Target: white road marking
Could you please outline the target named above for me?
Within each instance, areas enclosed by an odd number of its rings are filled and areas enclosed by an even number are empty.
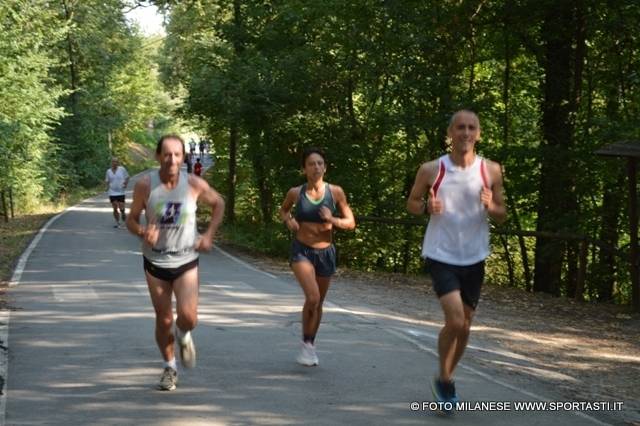
[[[549,399],[518,387],[496,379],[489,375],[479,370],[460,363],[459,367],[468,371],[490,382],[540,401],[551,401]],[[408,332],[415,335],[420,333],[412,329],[407,329],[400,331],[390,327],[382,326],[381,329],[415,346],[422,351],[429,353],[438,358],[439,356],[437,351],[424,345],[414,338],[407,335]],[[612,426],[611,424],[599,420],[593,417],[578,411],[571,411],[571,413],[592,423],[604,426]],[[362,316],[350,310],[329,302],[325,302],[325,306],[330,306],[334,308],[339,308],[342,312],[347,313],[354,317],[359,318]],[[224,254],[230,257],[249,269],[277,278],[263,271],[261,271],[246,263],[218,249]],[[429,333],[421,333],[421,334],[437,341],[437,335]],[[477,346],[473,346],[473,349],[491,352],[491,350]]]
[[[0,312],[0,344],[3,346],[0,349],[0,377],[3,381],[0,388],[0,426],[4,426],[6,418],[6,406],[8,375],[8,353],[9,349],[8,342],[8,332],[10,320],[10,311],[7,309]],[[94,201],[104,196],[103,194],[88,198],[77,205],[71,207],[52,217],[38,232],[27,248],[22,254],[19,259],[13,274],[9,282],[9,287],[17,286],[20,282],[26,264],[33,250],[34,250],[44,234],[53,223],[72,208],[89,201]],[[149,172],[144,170],[131,178],[135,178]]]
[[[539,401],[545,401],[550,402],[551,400],[547,398],[494,378],[488,374],[459,362],[459,367],[488,381],[530,397]],[[425,346],[417,340],[400,331],[386,327],[381,327],[381,329],[395,336],[412,344],[421,350],[431,354],[438,358],[439,356],[437,351],[431,348]],[[571,413],[577,416],[596,424],[604,426],[613,426],[609,423],[603,422],[593,417],[578,411],[571,411]]]
[[[8,331],[10,319],[10,309],[0,311],[1,324],[0,322],[0,338],[2,346],[0,350],[0,378],[3,380],[0,395],[0,426],[5,426],[6,410],[7,387],[8,379],[8,354],[9,348],[8,335]],[[27,262],[30,255],[37,245],[48,228],[66,212],[63,211],[49,220],[40,230],[20,257],[13,274],[9,282],[9,287],[17,286],[19,284]]]

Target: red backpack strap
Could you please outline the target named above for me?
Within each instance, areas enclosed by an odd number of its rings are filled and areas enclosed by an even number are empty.
[[[441,159],[439,162],[439,171],[436,179],[432,187],[435,196],[437,197],[437,193],[440,186],[444,178],[446,169],[443,161]]]
[[[483,159],[481,160],[480,169],[481,177],[483,182],[483,186],[488,189],[492,188],[491,187],[489,180],[488,175],[486,168],[485,160]]]

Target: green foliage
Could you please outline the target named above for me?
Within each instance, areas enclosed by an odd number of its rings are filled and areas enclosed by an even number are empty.
[[[420,163],[446,153],[446,131],[450,115],[462,106],[478,110],[483,134],[477,152],[504,165],[510,228],[578,233],[598,242],[589,246],[586,283],[581,296],[588,300],[613,300],[627,304],[632,294],[625,255],[629,242],[624,163],[595,157],[593,151],[607,143],[640,137],[637,119],[640,109],[640,37],[634,25],[640,21],[640,5],[630,0],[614,3],[505,1],[381,2],[370,0],[283,1],[229,0],[152,1],[168,13],[168,37],[145,39],[126,23],[122,7],[144,1],[96,0],[56,2],[8,0],[1,3],[0,66],[0,189],[11,185],[23,206],[81,185],[90,186],[100,181],[113,153],[132,170],[145,166],[140,157],[129,157],[132,146],[153,148],[156,138],[164,132],[190,129],[213,140],[218,161],[212,182],[220,192],[234,191],[238,225],[225,231],[235,239],[273,253],[285,250],[289,236],[277,222],[277,209],[288,188],[303,183],[298,159],[304,146],[315,145],[327,149],[329,166],[326,180],[343,186],[356,215],[406,219],[405,201]],[[523,239],[493,236],[488,268],[491,281],[530,289],[523,268],[525,257],[537,279],[553,268],[553,293],[571,296],[575,293],[578,250],[575,243],[543,244],[530,237]],[[372,224],[363,220],[354,233],[336,233],[342,263],[367,270],[418,272],[422,227]],[[237,135],[235,155],[231,149],[229,135]],[[556,255],[545,262],[540,247]],[[552,57],[559,50],[567,56]],[[236,163],[236,177],[229,169]]]
[[[550,2],[534,7],[530,1],[480,3],[466,2],[357,2],[203,2],[199,22],[214,22],[207,29],[208,51],[213,59],[204,66],[188,54],[181,59],[194,66],[178,79],[190,96],[198,92],[198,102],[186,105],[185,114],[196,113],[223,127],[231,122],[242,127],[244,145],[237,158],[242,167],[238,192],[240,216],[256,221],[257,196],[279,200],[288,187],[302,183],[296,162],[302,145],[318,145],[328,149],[330,167],[326,179],[344,186],[356,214],[405,218],[404,203],[419,164],[445,151],[444,137],[449,115],[463,105],[480,112],[483,139],[478,147],[480,154],[503,163],[511,228],[568,230],[619,248],[628,244],[626,198],[623,162],[596,158],[592,152],[604,144],[623,139],[638,139],[640,40],[632,24],[640,17],[640,6],[627,0],[608,10],[602,3],[588,2],[572,4],[572,15],[559,27],[549,27],[557,4]],[[567,49],[575,60],[563,71],[574,77],[565,102],[573,109],[563,126],[569,126],[568,155],[556,168],[570,184],[548,188],[576,205],[560,209],[550,223],[540,223],[541,189],[543,162],[560,161],[560,157],[547,157],[549,141],[544,133],[546,99],[543,91],[549,69],[543,43],[563,37],[571,41]],[[344,261],[360,268],[416,271],[421,229],[364,224],[353,234],[337,234]],[[631,292],[625,257],[590,245],[584,299],[628,302]],[[523,260],[525,255],[533,274],[535,239],[526,237],[524,253],[517,237],[495,238],[488,269],[491,281],[525,287]],[[563,261],[561,294],[572,295],[577,264],[577,248],[564,242],[558,250]],[[215,88],[234,88],[228,91],[209,92],[198,90],[208,83]],[[192,42],[190,35],[178,31],[169,38],[181,36],[184,46]],[[205,11],[214,3],[218,7],[215,19]],[[173,8],[172,19],[180,20],[181,9]],[[226,140],[217,139],[223,150]]]
[[[42,200],[59,198],[79,185],[90,188],[102,180],[112,154],[119,155],[126,164],[135,164],[129,156],[131,143],[136,142],[149,146],[161,131],[172,125],[171,100],[161,87],[155,62],[161,39],[145,39],[127,25],[123,11],[124,1],[76,1],[66,0],[59,2],[8,0],[0,4],[0,23],[3,29],[0,40],[0,94],[3,100],[0,110],[0,189],[13,188],[18,209],[31,210]]]
[[[266,226],[256,223],[243,222],[236,224],[224,223],[220,230],[222,241],[229,244],[234,244],[249,249],[254,252],[263,253],[274,257],[287,258],[293,236],[280,224],[270,224]],[[256,227],[260,227],[261,232],[256,232]]]
[[[108,2],[90,0],[83,2],[64,1],[58,9],[59,19],[69,24],[70,29],[63,43],[59,45],[59,54],[65,58],[66,66],[59,69],[56,76],[59,82],[69,88],[71,92],[64,102],[68,115],[56,132],[63,154],[61,160],[61,178],[69,185],[91,185],[101,180],[112,153],[126,152],[131,133],[148,127],[157,119],[163,121],[170,111],[169,100],[160,87],[154,62],[159,44],[158,38],[146,40],[131,29],[124,19],[122,2],[113,0]]]
[[[162,75],[167,85],[184,96],[182,114],[208,124],[219,158],[214,185],[224,191],[228,187],[230,156],[225,129],[235,126],[241,131],[237,156],[236,213],[243,225],[265,224],[264,234],[276,232],[268,224],[275,218],[279,202],[289,187],[302,183],[298,162],[302,146],[317,145],[327,149],[329,166],[326,180],[342,185],[357,216],[406,217],[405,202],[419,164],[446,151],[445,137],[448,118],[457,108],[472,107],[480,113],[482,132],[478,153],[503,164],[511,228],[570,231],[617,246],[629,239],[621,225],[625,221],[624,195],[610,190],[624,182],[618,164],[594,158],[593,151],[604,144],[625,138],[638,138],[637,114],[640,93],[637,75],[640,43],[632,24],[640,15],[640,6],[627,0],[611,10],[596,2],[575,3],[567,20],[557,27],[559,4],[550,2],[535,6],[528,0],[512,2],[374,2],[369,0],[309,2],[290,0],[283,2],[212,0],[184,3],[160,2],[171,14]],[[417,272],[422,228],[362,222],[354,233],[336,233],[343,263],[369,270],[374,269]],[[557,78],[545,57],[545,43],[571,39],[564,47],[576,60],[561,72],[575,78],[562,80],[574,98],[564,100],[572,112],[566,116],[569,139],[554,148],[548,138],[551,119],[543,114],[551,105],[545,94],[546,81]],[[525,237],[523,252],[518,237],[494,237],[488,269],[492,282],[531,288],[524,275],[524,255],[533,271],[536,239]],[[606,298],[608,293],[621,302],[629,301],[630,285],[624,269],[626,260],[616,255],[608,261],[603,250],[592,244],[583,296],[587,299]],[[541,183],[548,179],[541,166],[562,157],[549,157],[549,152],[568,153],[567,158],[547,169],[559,172],[566,187],[550,187],[557,199],[574,203],[540,224],[539,213],[548,199]],[[560,294],[573,295],[577,262],[577,247],[565,242],[556,247],[563,263]],[[612,290],[598,283],[613,279]],[[614,277],[605,264],[614,262]],[[615,212],[608,214],[607,203]]]
[[[0,25],[3,29],[0,39],[0,81],[0,156],[0,189],[12,188],[17,198],[16,203],[19,207],[30,203],[44,191],[48,190],[46,182],[54,171],[50,158],[56,154],[56,148],[49,145],[49,132],[63,113],[57,105],[57,101],[64,93],[62,88],[52,83],[48,72],[57,64],[56,58],[51,54],[52,45],[62,38],[65,28],[57,28],[50,25],[51,16],[44,2],[11,0],[0,3]]]

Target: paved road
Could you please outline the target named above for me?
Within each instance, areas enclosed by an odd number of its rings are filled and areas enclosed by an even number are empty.
[[[465,411],[446,418],[430,410],[411,411],[411,402],[431,401],[428,380],[437,368],[437,360],[415,327],[395,319],[355,313],[330,303],[318,338],[319,368],[300,367],[293,361],[299,347],[301,292],[291,277],[266,274],[218,249],[201,257],[201,290],[200,323],[194,334],[199,354],[197,369],[180,372],[179,388],[173,393],[154,390],[161,371],[161,360],[153,338],[153,313],[144,283],[139,240],[123,229],[113,229],[110,207],[104,194],[79,204],[52,223],[29,257],[18,285],[10,290],[11,311],[7,380],[4,395],[6,425],[237,425],[250,424],[385,425],[464,424],[483,425],[602,424],[585,416],[563,411],[529,412],[503,411]],[[459,393],[468,401],[536,401],[535,395],[511,385],[503,386],[492,379],[491,372],[460,369],[458,376]]]

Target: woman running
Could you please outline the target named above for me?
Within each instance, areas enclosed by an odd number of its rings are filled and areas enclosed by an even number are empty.
[[[322,316],[322,306],[328,290],[331,278],[336,270],[336,251],[332,241],[332,231],[334,227],[341,229],[350,230],[355,229],[355,220],[343,189],[339,186],[327,183],[323,180],[326,169],[326,156],[320,148],[310,147],[303,151],[302,166],[307,180],[305,184],[291,188],[287,194],[280,210],[280,216],[285,225],[296,235],[291,248],[290,265],[305,295],[305,301],[302,312],[302,347],[297,359],[298,363],[307,366],[314,366],[320,364],[315,349],[315,339]],[[295,205],[295,215],[290,214]]]

